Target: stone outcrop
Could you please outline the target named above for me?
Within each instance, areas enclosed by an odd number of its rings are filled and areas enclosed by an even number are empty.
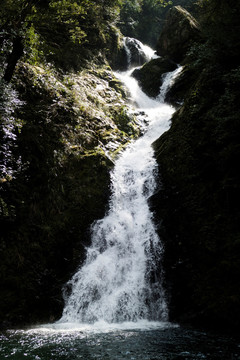
[[[170,9],[167,16],[165,25],[161,33],[157,46],[157,54],[160,56],[166,57],[180,64],[185,58],[186,54],[190,47],[195,41],[199,41],[201,37],[200,27],[196,19],[186,10],[180,6],[175,6]]]
[[[2,112],[5,120],[7,135],[14,131],[8,150],[5,174],[0,177],[0,254],[1,258],[0,281],[1,295],[0,302],[0,327],[56,320],[62,313],[62,287],[85,257],[85,248],[90,239],[90,226],[93,221],[104,216],[110,191],[110,173],[116,153],[122,149],[133,138],[139,135],[139,129],[134,115],[129,115],[124,101],[125,93],[124,89],[108,67],[93,68],[77,73],[59,74],[55,69],[21,63],[15,76],[15,90],[6,105],[6,112]],[[9,121],[10,103],[15,95],[15,104],[23,104],[13,112]],[[16,100],[17,93],[20,97]]]
[[[135,69],[132,74],[133,77],[137,79],[142,89],[147,95],[151,97],[155,97],[159,94],[160,88],[162,84],[162,76],[164,73],[172,71],[176,69],[176,64],[172,62],[167,59],[158,58],[152,60],[144,65],[139,69]]]

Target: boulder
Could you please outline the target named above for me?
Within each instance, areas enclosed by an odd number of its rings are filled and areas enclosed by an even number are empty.
[[[157,44],[157,54],[164,57],[168,58],[178,63],[183,62],[188,50],[194,42],[199,42],[201,35],[200,26],[196,19],[186,10],[180,6],[173,6],[169,11],[166,20],[165,26],[164,26]]]
[[[133,71],[132,76],[138,80],[139,84],[142,89],[147,95],[151,97],[155,97],[159,94],[160,88],[162,84],[162,75],[167,72],[174,71],[177,67],[177,65],[167,59],[160,58],[156,58],[143,65],[142,67]]]

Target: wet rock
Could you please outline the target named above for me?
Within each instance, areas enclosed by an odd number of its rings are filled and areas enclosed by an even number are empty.
[[[164,73],[172,71],[176,69],[177,65],[170,60],[161,58],[156,58],[158,59],[153,59],[147,63],[141,68],[133,70],[132,76],[137,79],[142,89],[147,95],[151,97],[155,97],[159,94],[160,88],[162,84],[162,76]]]

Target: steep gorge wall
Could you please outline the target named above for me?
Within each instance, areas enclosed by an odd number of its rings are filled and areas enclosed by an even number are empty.
[[[126,91],[114,76],[109,66],[105,64],[91,66],[78,72],[66,73],[59,72],[52,66],[31,65],[25,62],[20,62],[11,84],[5,88],[5,110],[2,111],[3,131],[2,135],[6,145],[2,150],[4,164],[0,181],[1,191],[0,201],[1,209],[0,225],[1,229],[1,257],[0,276],[1,280],[0,319],[2,325],[23,324],[55,320],[61,315],[63,305],[62,287],[83,260],[85,255],[85,247],[89,244],[91,223],[104,215],[109,197],[110,173],[116,154],[133,138],[139,135],[139,128],[134,115],[129,115],[125,102]],[[12,96],[17,107],[11,109],[8,99]]]
[[[176,91],[184,103],[173,116],[171,128],[155,142],[154,147],[161,174],[160,191],[152,198],[152,207],[161,223],[160,234],[165,244],[165,268],[166,284],[168,288],[171,320],[195,323],[207,326],[234,330],[239,326],[240,316],[239,312],[240,298],[238,282],[240,274],[239,252],[240,248],[239,209],[240,181],[237,163],[239,158],[240,116],[238,101],[240,94],[237,85],[240,79],[239,68],[234,60],[240,53],[236,48],[236,42],[232,45],[235,50],[233,59],[229,53],[228,62],[224,62],[220,47],[209,37],[194,45],[188,56],[183,56],[186,71],[173,88],[169,101]],[[228,23],[236,23],[234,19],[239,10],[237,5],[234,14],[230,13],[233,18]],[[167,56],[171,58],[171,51]]]

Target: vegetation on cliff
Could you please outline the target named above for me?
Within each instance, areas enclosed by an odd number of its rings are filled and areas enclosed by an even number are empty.
[[[139,135],[139,128],[134,115],[130,115],[124,103],[125,91],[111,71],[107,59],[114,61],[119,48],[119,31],[113,26],[119,10],[117,1],[34,1],[4,1],[0,18],[1,62],[2,66],[0,84],[1,112],[0,134],[1,138],[0,174],[0,252],[1,256],[0,275],[1,281],[0,318],[1,324],[22,323],[53,320],[60,316],[62,308],[61,288],[84,258],[85,247],[89,242],[90,223],[104,215],[109,194],[109,173],[116,155],[132,138]]]
[[[145,43],[155,48],[161,31],[165,23],[166,19],[166,15],[172,6],[180,5],[189,10],[193,10],[195,1],[193,0],[127,0],[123,2],[120,14],[120,19],[118,25],[120,29],[124,35],[136,38]]]
[[[104,214],[109,194],[109,173],[117,153],[133,138],[140,134],[135,115],[129,115],[124,99],[127,94],[108,66],[115,67],[122,64],[121,37],[117,24],[126,36],[133,36],[155,46],[169,6],[164,8],[162,0],[76,0],[14,0],[3,0],[1,5],[0,24],[0,117],[0,172],[0,291],[0,320],[4,325],[54,320],[60,315],[62,308],[61,287],[84,259],[85,246],[89,243],[90,224]],[[240,182],[238,169],[240,124],[239,99],[240,67],[239,23],[240,7],[237,1],[229,0],[198,0],[197,12],[191,0],[174,0],[172,5],[181,5],[197,13],[202,35],[192,38],[178,58],[165,48],[164,59],[155,59],[134,74],[151,97],[158,94],[162,73],[176,67],[175,61],[180,61],[185,67],[174,87],[167,95],[167,100],[174,104],[184,103],[174,115],[171,128],[154,145],[161,173],[160,190],[152,199],[157,221],[163,225],[158,229],[165,244],[165,258],[164,262],[169,299],[171,319],[235,326],[239,326],[239,312],[240,298],[238,280],[240,275],[239,252],[239,208]],[[159,50],[163,43],[163,38],[158,43]]]

